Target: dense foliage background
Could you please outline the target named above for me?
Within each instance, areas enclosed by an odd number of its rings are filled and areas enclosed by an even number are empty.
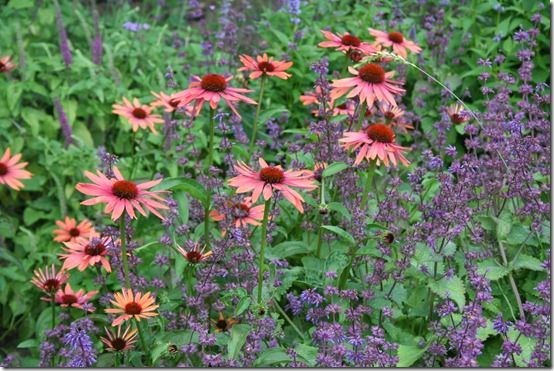
[[[144,324],[146,349],[138,341],[124,359],[128,366],[170,366],[550,366],[550,21],[547,1],[351,1],[347,0],[274,2],[238,0],[206,1],[51,1],[12,0],[0,8],[0,56],[12,55],[18,68],[0,76],[0,155],[8,147],[22,156],[33,176],[19,192],[0,184],[0,360],[10,366],[67,365],[75,356],[62,339],[78,319],[91,340],[96,366],[112,367],[116,361],[99,340],[110,323],[103,309],[110,307],[109,296],[122,287],[121,265],[113,258],[114,273],[100,276],[94,269],[70,270],[72,287],[101,291],[92,301],[97,310],[92,315],[74,307],[56,311],[58,327],[52,331],[50,304],[40,300],[42,293],[30,283],[34,270],[53,263],[60,267],[61,244],[52,240],[56,221],[68,216],[81,220],[88,218],[100,232],[117,234],[116,226],[100,208],[81,206],[84,197],[74,187],[85,180],[83,171],[103,170],[114,161],[125,175],[140,180],[166,178],[159,188],[171,191],[172,202],[167,222],[151,216],[127,223],[133,287],[156,295],[160,315]],[[293,63],[290,80],[268,79],[261,112],[259,137],[251,164],[256,164],[259,156],[288,168],[314,169],[315,162],[326,162],[324,202],[319,190],[302,194],[306,202],[304,215],[282,199],[272,208],[263,307],[255,303],[260,228],[238,229],[212,222],[213,259],[193,266],[171,248],[203,240],[205,192],[214,192],[212,209],[218,209],[235,192],[224,182],[235,175],[232,164],[246,159],[255,106],[239,104],[240,121],[221,103],[216,114],[216,150],[211,180],[203,169],[208,139],[206,107],[193,123],[184,116],[168,118],[157,136],[144,129],[133,134],[129,125],[111,111],[124,95],[146,104],[154,100],[151,91],[177,92],[187,87],[192,75],[233,73],[232,85],[255,90],[248,95],[257,101],[260,82],[238,71],[240,54],[267,54]],[[397,141],[412,150],[406,154],[411,166],[377,170],[367,208],[359,206],[367,165],[353,166],[354,157],[337,145],[337,140],[355,119],[343,115],[318,119],[298,98],[324,80],[348,77],[347,64],[355,65],[338,52],[320,47],[322,29],[351,33],[371,43],[368,29],[399,30],[424,50],[407,58],[458,95],[479,116],[456,126],[445,111],[456,101],[448,91],[410,64],[392,63],[407,92],[399,101],[413,130],[397,133]],[[213,331],[220,314],[237,322],[226,331]]]

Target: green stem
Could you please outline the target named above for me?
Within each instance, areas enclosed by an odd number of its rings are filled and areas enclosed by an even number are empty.
[[[362,101],[359,106],[359,114],[358,121],[356,129],[358,131],[361,129],[362,123],[365,116],[365,112],[364,107],[365,107],[365,103],[366,102]]]
[[[113,355],[114,353],[114,358],[115,368],[119,368],[120,366],[119,356],[119,352],[114,352]]]
[[[368,173],[367,176],[362,196],[361,207],[364,211],[367,206],[367,201],[369,190],[370,190],[372,181],[376,166],[376,161],[372,160],[369,165]]]
[[[211,177],[210,168],[212,166],[213,158],[214,127],[214,116],[215,110],[210,107],[209,122],[209,136],[208,149],[207,168],[206,166],[208,181]],[[208,189],[207,197],[204,209],[204,238],[206,246],[210,247],[210,233],[209,229],[210,215],[211,193]]]
[[[258,289],[257,302],[259,306],[261,306],[262,298],[263,273],[263,268],[265,255],[265,251],[267,235],[267,227],[268,221],[271,202],[271,198],[265,201],[264,211],[264,215],[262,223],[261,232],[261,243],[259,259],[258,276]]]
[[[55,325],[55,295],[53,292],[51,295],[51,303],[52,321],[52,329],[54,329]]]
[[[186,271],[187,277],[187,284],[188,294],[192,297],[194,294],[193,281],[192,283],[193,277],[193,272],[194,266],[191,264],[189,264]]]
[[[130,281],[129,276],[129,271],[127,255],[126,242],[125,214],[120,217],[120,240],[121,248],[122,262],[124,271],[125,281],[127,289],[131,289]]]
[[[281,307],[276,300],[275,302],[274,300],[274,305],[275,307],[278,311],[285,319],[291,326],[300,337],[300,338],[305,339],[305,335],[301,332],[291,319]]]
[[[321,250],[322,244],[322,238],[323,230],[322,226],[323,222],[323,216],[320,212],[319,218],[318,233],[317,240],[316,257],[320,257]],[[321,181],[320,196],[320,208],[322,207],[326,207],[325,200],[324,191],[325,193],[325,178],[322,177]]]
[[[260,85],[260,89],[259,94],[257,107],[253,123],[253,128],[251,140],[250,142],[249,153],[250,157],[253,153],[253,151],[256,139],[257,132],[258,126],[258,120],[261,109],[264,90],[266,78],[264,74],[261,79]]]
[[[148,348],[146,346],[145,340],[144,339],[144,335],[141,327],[138,321],[135,321],[135,324],[137,328],[139,335],[141,343],[142,348],[145,354],[149,353],[148,352]]]

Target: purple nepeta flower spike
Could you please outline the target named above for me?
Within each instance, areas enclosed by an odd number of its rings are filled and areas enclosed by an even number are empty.
[[[57,0],[54,0],[56,21],[58,29],[59,37],[59,42],[60,50],[65,66],[68,67],[72,64],[72,55],[70,50],[69,43],[65,27],[63,21],[61,10]]]
[[[62,133],[64,137],[65,142],[64,147],[66,148],[73,143],[71,126],[69,122],[66,114],[59,98],[60,97],[54,97],[54,105],[57,112],[60,125]]]

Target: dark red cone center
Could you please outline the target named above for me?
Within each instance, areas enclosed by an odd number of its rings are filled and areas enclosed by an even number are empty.
[[[261,71],[266,72],[273,72],[275,69],[274,65],[271,62],[263,61],[259,63],[258,62],[258,67]]]
[[[259,176],[260,176],[260,179],[266,183],[272,184],[281,183],[284,179],[284,172],[280,169],[276,167],[270,166],[265,168],[261,169]]]
[[[393,42],[394,43],[399,43],[399,44],[403,42],[403,36],[401,33],[397,32],[390,32],[388,35],[389,40]]]
[[[70,305],[75,303],[78,301],[76,296],[72,294],[64,294],[62,298],[62,304]]]
[[[361,42],[362,41],[358,38],[354,36],[349,34],[345,34],[341,39],[341,43],[344,45],[357,47],[360,46]]]
[[[143,119],[147,117],[147,112],[141,108],[135,108],[132,112],[132,114],[135,118],[139,119]]]
[[[224,76],[217,74],[206,74],[202,79],[200,84],[203,90],[207,90],[213,92],[221,92],[225,90],[227,86],[226,80]]]
[[[125,199],[130,200],[135,198],[138,194],[138,189],[135,183],[131,181],[123,180],[119,180],[114,183],[112,187],[112,193],[116,196],[121,199]]]
[[[366,129],[368,137],[373,140],[377,142],[384,143],[394,143],[395,135],[393,131],[389,126],[382,124],[375,124],[370,126]]]
[[[370,63],[360,68],[359,73],[359,77],[363,80],[369,83],[383,83],[385,80],[385,72],[383,68],[377,64]]]
[[[125,313],[129,315],[137,315],[141,313],[142,312],[142,308],[141,305],[135,302],[131,302],[125,305]]]

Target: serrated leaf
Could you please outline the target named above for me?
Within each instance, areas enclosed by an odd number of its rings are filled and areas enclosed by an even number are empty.
[[[304,360],[308,367],[315,367],[316,363],[316,359],[318,352],[318,348],[304,344],[298,344],[295,348],[295,350],[300,357]]]
[[[542,266],[542,262],[538,259],[528,255],[522,254],[517,257],[517,258],[512,264],[513,269],[527,269],[535,271],[543,271],[544,269]]]
[[[498,280],[506,275],[511,271],[507,267],[500,265],[493,259],[487,259],[478,263],[478,267],[477,272],[481,275],[485,275],[486,278],[490,280]]]
[[[438,281],[431,281],[428,286],[433,292],[439,296],[444,299],[449,298],[455,302],[460,310],[464,309],[465,303],[465,289],[463,281],[457,276],[453,276],[453,277],[449,279],[446,277],[444,277]]]
[[[412,365],[423,356],[427,350],[428,346],[421,348],[417,346],[411,345],[404,345],[402,344],[398,346],[398,353],[399,360],[396,366],[399,367],[409,367]]]

